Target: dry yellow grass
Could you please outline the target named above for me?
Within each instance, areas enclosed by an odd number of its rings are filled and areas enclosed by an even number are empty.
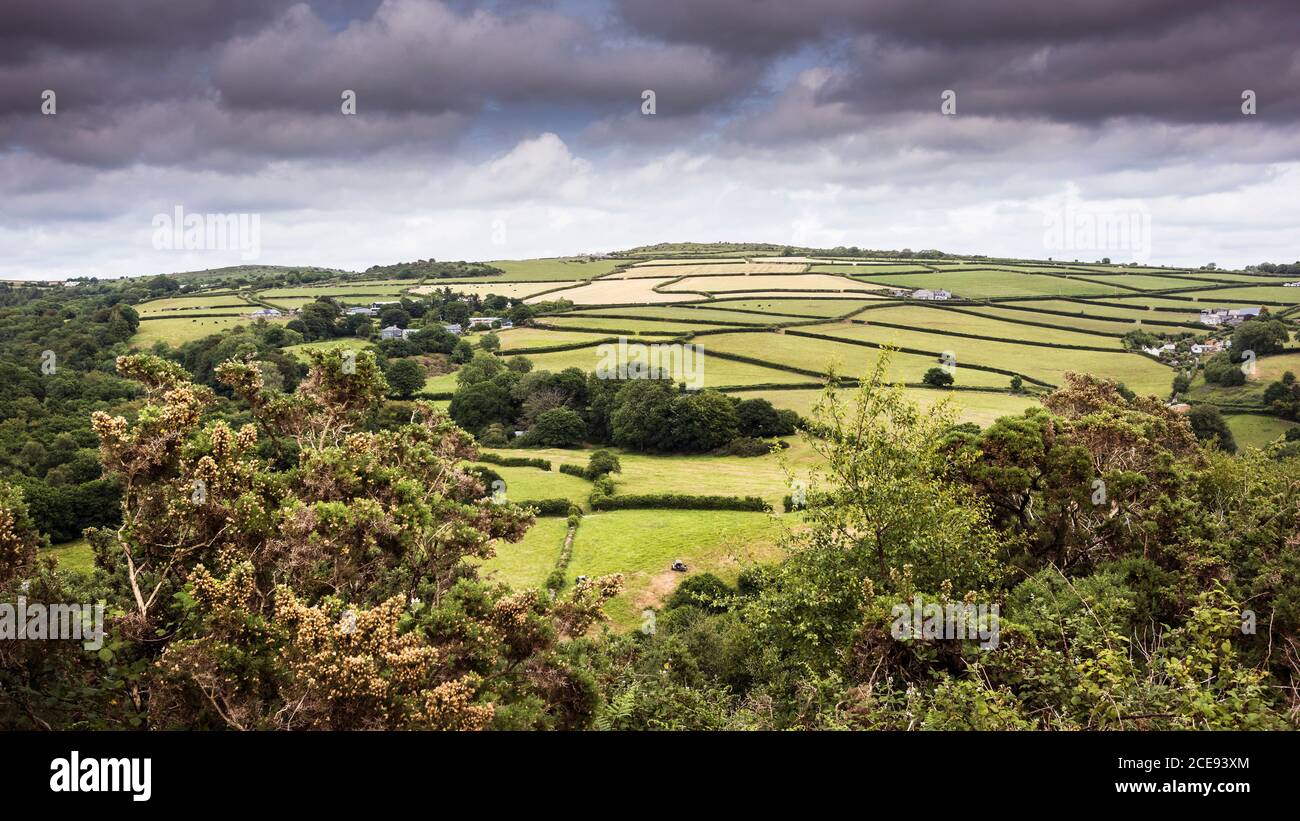
[[[654,286],[667,282],[669,278],[654,278],[650,279],[609,279],[597,281],[571,289],[567,289],[525,299],[525,303],[561,299],[566,299],[581,305],[619,304],[626,303],[662,303],[691,300],[698,298],[690,294],[661,294],[651,290]]]
[[[636,266],[613,275],[609,278],[629,278],[659,275],[670,276],[716,276],[758,274],[785,274],[802,272],[807,266],[803,264],[787,264],[760,262],[751,263],[741,262],[702,264],[698,263],[655,266]]]
[[[740,275],[697,277],[689,277],[666,287],[667,291],[701,291],[716,292],[734,290],[771,291],[785,289],[831,289],[837,291],[863,292],[874,289],[878,290],[880,286],[854,281],[844,277],[825,274],[786,274],[784,275]]]

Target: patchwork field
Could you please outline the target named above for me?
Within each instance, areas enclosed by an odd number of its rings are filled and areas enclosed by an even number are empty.
[[[574,306],[539,316],[534,325],[498,332],[503,356],[524,352],[536,370],[594,369],[614,362],[608,338],[627,335],[630,352],[649,342],[701,345],[700,386],[719,388],[808,415],[821,395],[818,385],[829,367],[848,378],[867,376],[886,347],[910,349],[891,353],[889,379],[904,383],[907,397],[927,410],[945,402],[958,420],[985,425],[1038,404],[1043,383],[1060,384],[1069,370],[1119,380],[1138,393],[1169,397],[1174,369],[1123,347],[1122,335],[1135,329],[1206,337],[1214,332],[1196,323],[1203,306],[1246,307],[1266,302],[1300,303],[1300,288],[1283,289],[1278,280],[1233,273],[1083,264],[1056,265],[978,260],[857,260],[743,255],[726,250],[713,256],[498,261],[504,277],[349,282],[266,289],[255,296],[289,310],[326,294],[350,305],[436,292],[505,296],[532,304],[568,300]],[[637,628],[644,608],[660,605],[684,576],[669,569],[675,559],[733,582],[743,566],[779,557],[784,534],[800,525],[799,515],[725,511],[669,510],[589,511],[591,481],[559,472],[560,464],[585,466],[590,451],[578,449],[488,449],[495,454],[550,459],[554,470],[483,464],[503,477],[511,502],[563,498],[584,509],[565,578],[624,573],[626,590],[609,609],[618,630]],[[796,437],[788,437],[789,449],[758,457],[655,455],[619,451],[622,471],[612,476],[619,494],[759,495],[778,512],[791,480],[812,468],[816,456]],[[159,338],[175,345],[245,321],[254,305],[238,294],[196,295],[143,302],[141,327],[132,344],[146,346]],[[1259,404],[1264,386],[1288,369],[1300,373],[1300,351],[1260,359],[1258,375],[1240,388],[1220,389],[1195,378],[1189,399],[1222,404],[1239,445],[1267,445],[1295,424],[1237,411]],[[565,517],[541,517],[520,544],[498,543],[496,557],[481,564],[485,576],[519,587],[540,587],[559,562],[567,529]],[[885,288],[944,288],[954,293],[952,302],[930,303],[870,294]],[[953,389],[929,387],[922,380],[948,353],[957,360]],[[370,341],[350,338],[296,345],[286,351],[304,360],[311,349],[368,347]],[[458,386],[455,372],[427,377],[423,390],[448,396]],[[674,379],[692,381],[680,355],[675,357]],[[1020,393],[1010,390],[1014,374],[1027,380]],[[187,312],[230,314],[187,318]]]

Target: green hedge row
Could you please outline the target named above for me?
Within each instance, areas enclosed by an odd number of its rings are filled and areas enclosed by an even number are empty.
[[[771,508],[762,498],[753,496],[741,497],[717,495],[696,496],[683,494],[653,494],[599,495],[593,494],[590,500],[592,509],[605,511],[633,509],[725,510],[769,512]]]
[[[564,498],[549,498],[551,499],[529,500],[519,502],[519,506],[536,509],[536,515],[541,517],[562,516],[568,516],[573,503],[569,500]]]
[[[552,463],[548,460],[531,457],[516,457],[504,456],[488,452],[480,452],[478,461],[509,467],[532,467],[547,471],[552,470]]]

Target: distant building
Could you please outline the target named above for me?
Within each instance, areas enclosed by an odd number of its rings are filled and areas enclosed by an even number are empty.
[[[282,316],[282,312],[273,308],[264,308],[250,314],[250,317],[255,318],[278,318]]]
[[[499,317],[485,316],[469,317],[469,324],[471,328],[483,326],[491,327],[493,323],[497,323],[501,321]]]
[[[381,329],[380,334],[382,340],[402,339],[406,338],[404,330],[394,325]]]
[[[1222,340],[1207,340],[1205,343],[1193,344],[1190,349],[1193,354],[1201,355],[1209,353],[1216,353],[1225,349],[1226,345]]]
[[[381,310],[386,306],[393,305],[400,305],[400,301],[374,301],[369,306],[371,310],[377,312]]]
[[[345,311],[349,315],[360,315],[373,317],[378,312],[373,308],[362,306],[353,306],[355,307],[350,307]]]
[[[462,326],[457,323],[443,325],[444,330],[455,335],[460,335],[462,332]]]
[[[935,290],[925,289],[918,289],[911,294],[912,298],[924,300],[947,300],[951,298],[952,294],[946,290],[940,289]]]
[[[1300,281],[1295,281],[1297,282],[1292,282],[1284,283],[1283,287],[1300,287]]]
[[[1231,317],[1245,319],[1258,317],[1261,313],[1262,309],[1257,307],[1251,308],[1236,309],[1229,312]]]

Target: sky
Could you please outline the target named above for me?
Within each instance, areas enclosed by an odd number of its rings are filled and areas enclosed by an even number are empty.
[[[1290,0],[1091,0],[1082,4],[1032,0],[589,0],[469,3],[438,0],[6,0],[0,7],[0,279],[138,275],[240,264],[311,265],[355,270],[414,259],[487,260],[602,252],[661,242],[748,241],[818,247],[907,248],[1005,256],[1230,267],[1300,259],[1300,9]],[[186,232],[187,219],[209,225],[233,216],[229,233]]]

